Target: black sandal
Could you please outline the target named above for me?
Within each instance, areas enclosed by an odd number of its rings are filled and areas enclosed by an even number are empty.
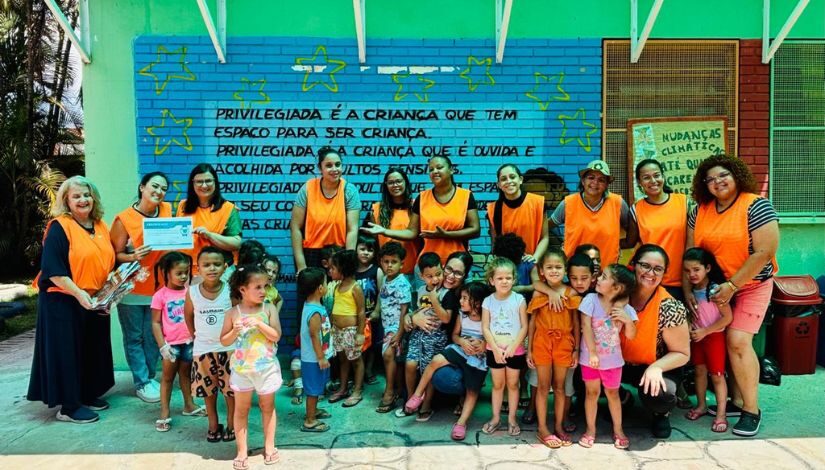
[[[236,438],[234,429],[232,428],[226,428],[223,433],[222,439],[224,442],[228,442],[235,441]]]
[[[223,433],[224,429],[222,424],[218,424],[218,428],[214,431],[208,430],[207,435],[206,441],[212,443],[216,443],[221,441],[223,437]]]

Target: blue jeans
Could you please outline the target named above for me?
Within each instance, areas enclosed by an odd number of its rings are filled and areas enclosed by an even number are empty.
[[[149,305],[130,305],[118,304],[118,314],[123,336],[123,342],[126,359],[133,376],[133,381],[136,389],[140,388],[154,378],[157,364],[160,357],[159,351],[152,332],[151,310]]]

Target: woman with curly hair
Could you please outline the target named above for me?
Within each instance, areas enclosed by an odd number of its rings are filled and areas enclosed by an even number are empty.
[[[407,175],[401,169],[391,166],[385,174],[381,188],[381,201],[372,204],[372,210],[368,213],[364,222],[366,228],[371,222],[391,230],[405,230],[409,224],[413,201],[411,186]],[[409,277],[413,275],[418,255],[418,246],[414,240],[396,239],[406,251],[406,256],[403,261],[401,272]],[[379,248],[389,241],[393,241],[393,237],[383,234],[377,235]]]
[[[758,401],[759,362],[752,345],[753,336],[757,334],[763,321],[771,296],[773,284],[772,278],[778,268],[775,257],[779,242],[778,217],[770,202],[756,194],[757,186],[753,176],[746,164],[736,157],[719,155],[709,157],[700,164],[692,182],[692,196],[699,206],[691,211],[688,220],[687,247],[700,247],[710,252],[716,257],[727,281],[720,285],[710,299],[720,305],[732,304],[733,320],[727,329],[726,340],[732,372],[731,403],[727,405],[727,416],[741,416],[731,432],[741,436],[757,435],[761,419]],[[695,315],[697,303],[686,279],[683,284],[687,306]],[[715,408],[711,408],[710,413],[715,415]]]

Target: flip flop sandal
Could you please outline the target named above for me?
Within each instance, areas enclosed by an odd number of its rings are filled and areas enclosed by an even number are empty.
[[[249,469],[248,458],[238,459],[237,458],[233,460],[233,469],[236,470],[247,470]]]
[[[566,420],[563,424],[563,428],[565,432],[570,433],[575,432],[577,428],[577,424],[576,423],[572,421]]]
[[[419,412],[416,418],[417,423],[418,422],[426,422],[430,420],[433,414],[433,410],[428,410],[430,411],[423,411]]]
[[[235,441],[236,438],[234,429],[232,428],[226,428],[224,431],[222,438],[223,442],[230,442]]]
[[[685,418],[689,420],[693,421],[697,420],[702,417],[709,414],[707,409],[701,411],[697,408],[693,409],[692,409],[685,414]]]
[[[171,428],[171,418],[167,418],[163,419],[159,419],[155,421],[155,430],[159,432],[168,432]]]
[[[275,449],[274,452],[270,453],[271,454],[264,453],[264,461],[265,465],[272,465],[279,462],[280,460],[280,455],[277,449]]]
[[[336,403],[345,399],[349,397],[348,392],[344,391],[339,393],[335,393],[329,396],[328,401],[331,404]]]
[[[722,433],[727,432],[729,423],[726,419],[724,420],[714,420],[710,429],[714,432],[718,433]]]
[[[508,435],[511,436],[518,436],[521,434],[521,430],[518,424],[508,424]]]
[[[360,403],[362,401],[363,397],[360,395],[353,395],[346,399],[342,405],[342,407],[348,408],[349,407],[353,407]]]
[[[216,443],[221,441],[223,436],[223,432],[224,428],[222,424],[218,424],[218,428],[214,431],[208,430],[207,435],[206,441],[212,443]]]
[[[551,434],[542,438],[538,433],[536,436],[541,443],[547,447],[553,449],[557,449],[563,446],[562,440],[557,436],[555,434]]]
[[[565,433],[560,433],[555,435],[559,438],[561,442],[563,447],[567,447],[572,445],[572,439],[570,435]]]
[[[452,429],[451,433],[451,437],[453,440],[460,441],[464,440],[466,436],[466,426],[458,423],[455,423]]]
[[[493,434],[500,428],[501,424],[500,422],[496,423],[488,422],[483,425],[482,430],[483,434]]]
[[[324,409],[316,408],[315,418],[318,419],[328,419],[332,417],[330,413]]]
[[[587,435],[588,434],[583,434],[577,443],[581,446],[586,448],[590,448],[594,445],[595,441],[595,436]]]
[[[194,410],[192,411],[182,411],[182,415],[186,416],[195,417],[202,417],[207,415],[207,411],[205,406],[201,405]]]
[[[303,396],[301,395],[294,395],[291,399],[291,404],[294,405],[301,405],[303,402]]]
[[[398,418],[402,418],[411,416],[415,414],[416,413],[407,413],[403,406],[400,408],[396,409],[394,415]]]
[[[364,382],[369,385],[373,385],[379,382],[376,376],[374,375],[371,376],[369,376],[365,377]]]
[[[397,400],[397,395],[393,395],[393,397],[388,401],[381,401],[375,411],[379,413],[387,413],[391,411],[395,408]]]
[[[299,431],[303,432],[320,433],[328,431],[330,428],[328,424],[320,421],[316,421],[316,424],[312,426],[307,426],[303,423]]]
[[[620,437],[619,436],[614,434],[613,437],[614,443],[614,447],[621,450],[625,450],[629,448],[630,442],[629,438],[625,437],[624,438]]]

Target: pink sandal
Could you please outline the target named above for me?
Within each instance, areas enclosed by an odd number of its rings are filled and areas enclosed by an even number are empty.
[[[462,425],[456,422],[452,428],[451,437],[453,440],[460,441],[465,439],[466,435],[466,425]]]
[[[617,436],[619,435],[614,434],[613,436],[614,442],[614,447],[621,450],[624,450],[629,448],[630,442],[629,438],[625,437],[624,438]]]
[[[424,399],[425,395],[423,393],[420,397],[414,394],[406,401],[404,408],[407,413],[411,413],[416,411],[421,405]]]
[[[594,445],[595,441],[595,436],[586,434],[583,434],[577,443],[581,446],[586,448],[590,448]]]

